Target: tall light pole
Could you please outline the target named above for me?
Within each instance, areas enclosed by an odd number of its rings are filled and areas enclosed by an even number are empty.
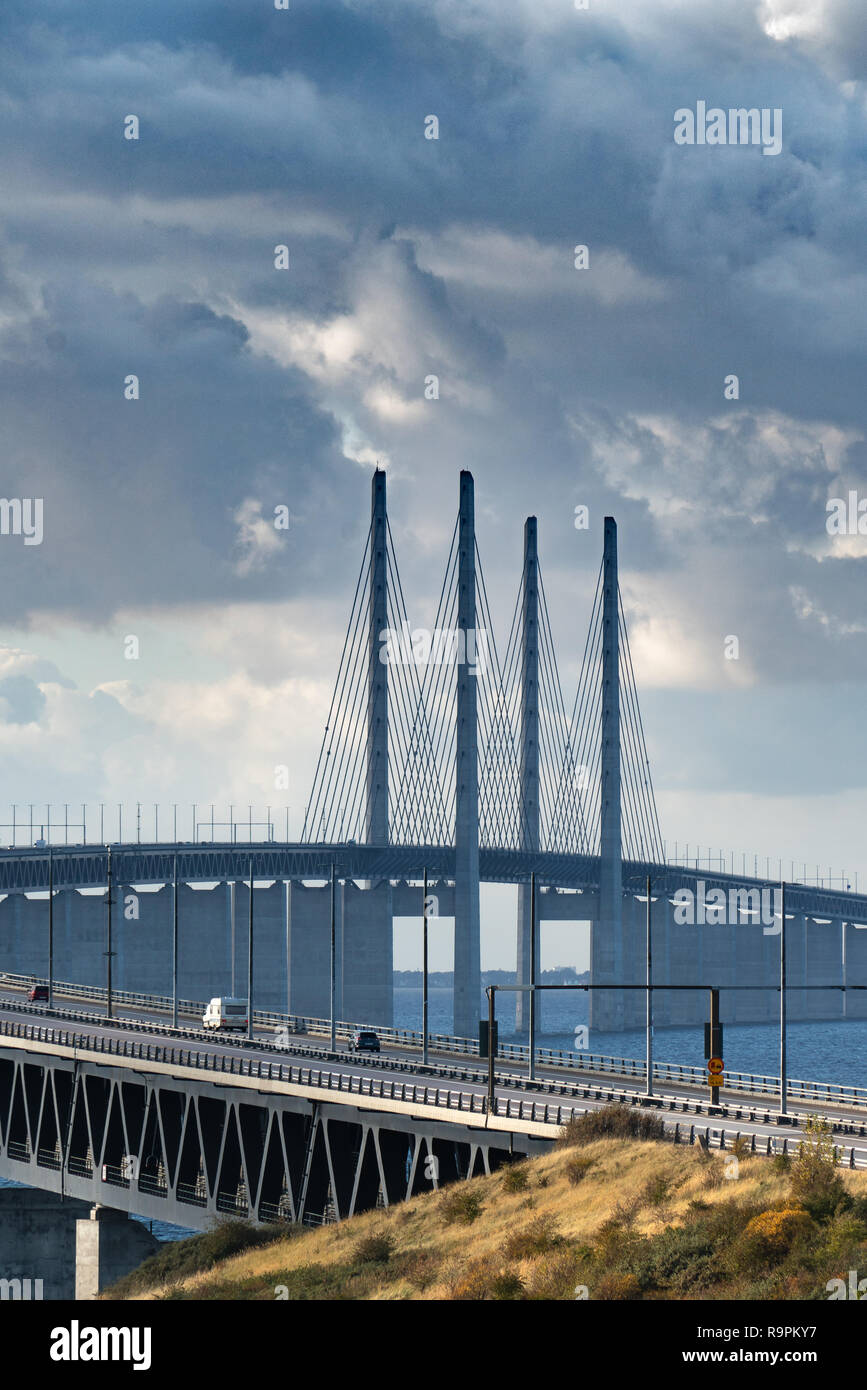
[[[249,887],[249,914],[248,937],[248,1028],[247,1033],[248,1039],[252,1039],[253,1033],[253,967],[254,959],[253,928],[254,916],[253,893],[254,886],[253,879],[253,859],[251,855],[249,863],[250,882]]]
[[[779,1113],[781,1117],[787,1117],[787,1082],[786,991],[785,898],[785,882],[781,882],[780,971],[780,1104]]]
[[[173,893],[173,945],[172,968],[172,997],[173,1001],[172,1018],[172,1025],[174,1029],[178,1027],[178,897],[179,892],[178,875],[178,864],[177,853],[174,858]]]
[[[336,903],[335,898],[336,890],[334,862],[332,863],[330,878],[330,1048],[332,1053],[336,1052],[336,1030],[335,1007],[336,985]]]
[[[495,1103],[494,1083],[495,1085],[494,1054],[495,996],[496,986],[490,985],[486,990],[488,1001],[488,1068],[486,1109],[489,1116],[494,1113]]]
[[[536,915],[536,876],[534,870],[531,874],[530,903],[530,987],[529,1020],[529,1058],[528,1079],[532,1081],[535,1077],[536,1029],[536,934],[537,930]]]
[[[651,937],[651,878],[648,873],[646,880],[646,1019],[646,1097],[653,1097],[653,1053],[652,1048],[653,1026],[652,1001],[652,960]]]
[[[113,903],[112,890],[112,859],[111,848],[109,844],[107,856],[107,894],[106,898],[107,916],[107,945],[106,958],[107,962],[106,1017],[112,1019],[112,958],[113,954],[112,945],[112,907]]]
[[[48,1005],[50,1010],[53,1004],[54,943],[53,938],[53,857],[51,848],[49,846],[48,863]]]
[[[427,869],[425,866],[423,885],[423,976],[422,1023],[422,1062],[425,1067],[428,1063],[429,1008],[428,991],[428,882]]]

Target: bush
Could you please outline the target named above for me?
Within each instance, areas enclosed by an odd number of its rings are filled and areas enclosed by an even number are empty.
[[[804,1208],[785,1207],[767,1210],[753,1217],[731,1249],[730,1262],[735,1272],[748,1272],[766,1269],[781,1262],[798,1239],[808,1234],[813,1228],[813,1223],[809,1214]]]
[[[596,1165],[589,1156],[577,1154],[570,1157],[566,1163],[564,1169],[567,1178],[570,1184],[577,1186]]]
[[[503,1173],[502,1186],[505,1193],[519,1193],[527,1190],[530,1182],[525,1164],[514,1164],[506,1167]]]
[[[641,1190],[640,1199],[642,1204],[657,1207],[662,1205],[671,1194],[671,1184],[670,1179],[659,1173],[648,1179]]]
[[[570,1119],[560,1132],[557,1142],[558,1147],[570,1147],[586,1145],[603,1138],[642,1139],[660,1139],[664,1137],[664,1126],[661,1116],[619,1103],[613,1103]]]
[[[457,1275],[452,1282],[450,1296],[454,1301],[476,1301],[520,1297],[523,1291],[523,1286],[518,1278],[510,1272],[503,1270],[501,1264],[490,1256],[485,1256],[470,1261]],[[519,1284],[520,1292],[514,1292]]]
[[[359,1263],[372,1263],[383,1264],[388,1262],[394,1251],[395,1245],[394,1238],[388,1232],[375,1232],[364,1237],[355,1244],[353,1252],[355,1260]]]
[[[430,1250],[415,1249],[406,1252],[395,1261],[400,1275],[413,1287],[421,1292],[435,1282],[440,1264],[440,1257]]]
[[[212,1229],[180,1241],[165,1242],[164,1247],[103,1293],[103,1297],[121,1299],[165,1283],[177,1283],[191,1276],[208,1271],[221,1261],[240,1253],[246,1249],[267,1245],[286,1238],[290,1233],[286,1229],[262,1228],[242,1220],[228,1219],[218,1221]]]
[[[444,1197],[441,1204],[441,1214],[446,1224],[470,1225],[482,1214],[483,1206],[480,1195],[474,1191],[461,1188],[453,1188]]]
[[[590,1255],[589,1250],[568,1250],[558,1249],[547,1254],[534,1263],[526,1287],[527,1297],[534,1300],[575,1300],[575,1288],[578,1283],[588,1283],[588,1279],[581,1276]]]
[[[591,1291],[593,1298],[597,1300],[626,1301],[633,1301],[641,1298],[641,1290],[635,1275],[628,1273],[613,1273],[605,1275]]]
[[[801,1143],[791,1169],[791,1194],[795,1203],[805,1208],[818,1220],[829,1219],[848,1195],[837,1167],[837,1151],[833,1143],[831,1127],[826,1119],[811,1116],[807,1121],[805,1138]]]
[[[494,1300],[502,1301],[523,1299],[525,1292],[525,1285],[518,1275],[512,1272],[505,1272],[498,1275],[491,1281],[490,1290],[490,1297]]]
[[[562,1244],[562,1238],[557,1233],[555,1220],[549,1214],[538,1217],[529,1225],[509,1236],[503,1246],[503,1255],[506,1260],[513,1261],[525,1259],[549,1252]]]

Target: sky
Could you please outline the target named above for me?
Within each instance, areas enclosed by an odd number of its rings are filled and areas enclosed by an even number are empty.
[[[475,475],[478,542],[495,617],[507,628],[520,574],[523,519],[533,513],[567,701],[571,704],[601,552],[603,516],[617,517],[623,594],[665,844],[867,876],[865,535],[857,533],[857,501],[867,496],[867,276],[863,231],[867,209],[867,16],[857,0],[609,0],[382,0],[188,0],[119,7],[113,0],[6,0],[0,15],[0,435],[3,497],[42,500],[42,538],[0,533],[0,821],[86,804],[90,839],[102,804],[124,804],[125,834],[141,801],[147,838],[155,804],[190,824],[193,806],[275,808],[278,828],[299,834],[368,526],[371,468],[387,469],[391,528],[413,619],[432,623],[457,508],[459,469]],[[676,112],[699,106],[780,112],[781,152],[750,144],[676,143]],[[512,951],[510,911],[495,892],[485,910],[484,963],[505,965]],[[852,534],[829,533],[828,502],[856,497]],[[545,963],[559,963],[571,939],[551,928]],[[276,766],[289,766],[289,791],[275,788]]]

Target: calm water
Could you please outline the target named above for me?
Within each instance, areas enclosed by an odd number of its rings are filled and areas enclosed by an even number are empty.
[[[867,1021],[839,1022],[791,1022],[787,1029],[788,1073],[791,1078],[867,1087]],[[778,1076],[779,1072],[779,1029],[771,1024],[744,1024],[724,1026],[726,1069]],[[551,1048],[573,1049],[575,1026],[587,1023],[588,997],[581,991],[544,994],[544,1032],[539,1035],[539,1044]],[[656,1029],[653,1041],[655,1061],[704,1065],[703,1026]],[[642,1058],[645,1054],[644,1028],[616,1033],[590,1032],[588,1051],[612,1056]],[[421,1029],[422,988],[402,987],[395,990],[395,1027]],[[429,990],[430,1031],[450,1034],[452,1027],[452,997],[448,987]],[[515,996],[497,995],[497,1013],[502,1041],[513,1037]],[[487,1000],[481,996],[479,1018],[487,1017]]]

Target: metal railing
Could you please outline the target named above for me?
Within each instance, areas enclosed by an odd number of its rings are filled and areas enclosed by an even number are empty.
[[[536,1053],[537,1065],[553,1069],[640,1080],[647,1078],[645,1060],[538,1046]],[[786,1082],[789,1098],[857,1108],[867,1105],[867,1087],[792,1079]],[[286,1027],[290,1034],[330,1037],[330,1019],[254,1009],[252,1022],[261,1028]],[[336,1037],[345,1043],[358,1029],[373,1029],[386,1046],[422,1051],[422,1033],[362,1022],[337,1022]],[[779,1094],[779,1078],[772,1075],[726,1070],[726,1092],[770,1097]],[[707,1088],[706,1068],[689,1064],[655,1061],[653,1068],[654,1082]],[[113,990],[113,999],[118,1006],[170,1014],[173,1004],[169,996]],[[429,1049],[443,1054],[478,1058],[478,1041],[445,1034],[429,1034]],[[55,981],[53,988],[57,997],[104,1002],[106,995],[105,987]],[[527,1044],[500,1042],[497,1055],[501,1060],[527,1064],[530,1056]],[[3,972],[0,980],[23,989],[45,980],[41,977]],[[178,1013],[185,1018],[201,1018],[207,1005],[200,1001],[179,1000]],[[130,1027],[134,1021],[114,1020]],[[185,1030],[192,1035],[199,1030]]]

